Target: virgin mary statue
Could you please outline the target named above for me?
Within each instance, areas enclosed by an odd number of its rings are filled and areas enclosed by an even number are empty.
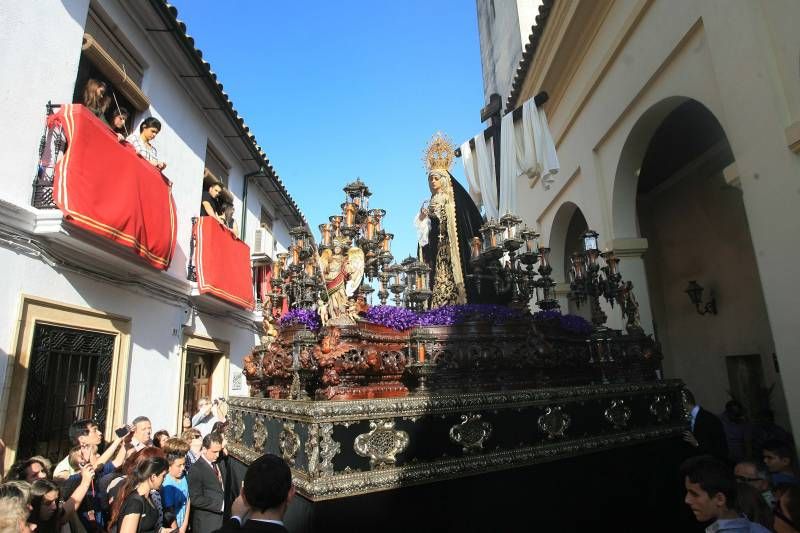
[[[470,250],[469,242],[472,237],[480,235],[478,231],[483,222],[480,212],[466,191],[453,177],[449,171],[454,158],[454,147],[443,134],[437,133],[429,143],[424,158],[431,195],[430,200],[425,202],[414,221],[416,227],[421,258],[431,268],[432,308],[453,304],[475,303],[480,300],[473,284],[468,282]]]

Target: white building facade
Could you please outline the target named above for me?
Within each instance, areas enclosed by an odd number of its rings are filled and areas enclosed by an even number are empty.
[[[252,247],[257,232],[261,244],[252,266],[265,268],[276,252],[287,251],[290,229],[307,223],[219,84],[172,7],[162,1],[128,2],[113,0],[44,0],[35,2],[2,2],[0,9],[5,31],[0,39],[2,122],[14,129],[0,149],[5,185],[0,193],[0,257],[5,273],[0,293],[5,305],[0,313],[0,424],[7,447],[7,464],[19,455],[61,453],[64,426],[76,418],[93,417],[104,422],[106,434],[140,414],[151,418],[154,430],[180,431],[183,417],[199,396],[247,395],[247,386],[241,375],[241,360],[259,340],[261,315],[258,307],[249,310],[198,290],[198,284],[186,278],[192,255],[192,218],[199,214],[204,175],[214,174],[231,194],[243,241]],[[32,206],[32,184],[39,162],[39,146],[45,123],[45,105],[78,102],[86,78],[99,73],[134,113],[129,128],[148,116],[157,117],[163,126],[154,143],[164,161],[176,208],[177,240],[171,263],[166,271],[156,270],[116,243],[73,227],[59,209],[40,209]]]
[[[549,94],[546,110],[562,169],[550,189],[521,177],[516,186],[521,217],[541,231],[543,242],[550,246],[562,311],[580,312],[567,300],[569,257],[580,248],[578,238],[588,227],[600,233],[601,247],[616,250],[624,278],[633,281],[644,328],[662,343],[665,377],[682,378],[704,406],[718,414],[731,397],[742,402],[753,420],[772,410],[779,425],[800,429],[800,392],[794,384],[800,379],[800,340],[796,315],[800,256],[796,245],[800,231],[800,38],[800,4],[791,1],[547,0],[526,42],[509,90],[501,94],[506,114],[543,90]],[[705,287],[702,303],[696,309],[685,292],[691,280]],[[494,2],[495,19],[513,20],[516,8],[512,3]],[[499,52],[488,58],[482,47],[484,76],[505,66],[496,64]],[[477,1],[482,44],[487,24],[487,2]],[[606,308],[612,327],[621,326],[619,310]],[[714,296],[716,312],[699,313]],[[513,34],[516,25],[508,23],[505,30]]]

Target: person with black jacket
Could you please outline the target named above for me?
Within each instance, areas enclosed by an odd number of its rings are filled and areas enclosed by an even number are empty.
[[[232,517],[219,529],[214,533],[288,533],[283,521],[288,506],[295,494],[295,489],[292,483],[291,471],[286,461],[276,455],[266,454],[256,460],[248,467],[240,493],[232,505]]]
[[[225,484],[224,480],[225,474],[218,464],[218,460],[223,447],[223,436],[218,433],[211,432],[203,439],[203,448],[199,458],[188,472],[189,495],[192,507],[191,520],[191,526],[194,533],[209,533],[222,527],[225,504],[224,490]]]
[[[683,405],[690,417],[690,430],[683,432],[683,440],[693,448],[693,455],[711,455],[723,461],[728,461],[728,445],[723,425],[719,418],[712,413],[704,409],[697,403],[693,394],[689,389],[683,389]]]

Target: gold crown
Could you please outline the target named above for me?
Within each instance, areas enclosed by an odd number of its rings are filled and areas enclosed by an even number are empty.
[[[437,132],[428,143],[423,160],[427,171],[442,170],[449,171],[453,161],[455,154],[453,146],[448,137],[441,132]]]
[[[333,238],[333,246],[340,246],[344,248],[349,248],[352,242],[351,238],[347,237],[343,235],[338,235]]]

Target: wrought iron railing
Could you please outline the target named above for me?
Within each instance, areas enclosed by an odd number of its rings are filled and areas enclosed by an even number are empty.
[[[200,217],[192,217],[192,231],[190,241],[188,264],[187,271],[187,280],[197,282],[197,269],[194,263],[194,252],[196,244],[196,227]]]
[[[60,125],[50,129],[46,124],[39,146],[39,158],[36,175],[33,182],[33,190],[31,204],[34,208],[43,209],[57,209],[53,196],[54,171],[56,163],[66,147],[66,139]],[[54,110],[61,106],[48,101],[46,108],[48,117],[53,114]]]

